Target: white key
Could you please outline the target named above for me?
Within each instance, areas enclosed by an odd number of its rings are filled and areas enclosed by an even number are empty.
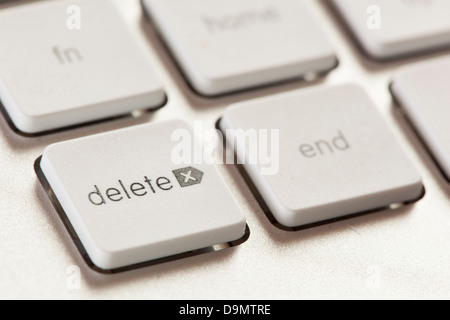
[[[73,0],[69,1],[47,1],[0,11],[0,96],[12,122],[18,130],[28,134],[33,134],[125,114],[138,110],[161,106],[166,99],[160,82],[155,75],[147,60],[110,0]]]
[[[42,171],[93,262],[97,267],[106,270],[115,269],[233,241],[244,237],[246,226],[245,219],[237,204],[213,165],[192,165],[174,164],[172,160],[172,149],[177,145],[170,140],[175,130],[183,130],[193,137],[193,133],[185,123],[179,120],[153,125],[148,124],[52,145],[45,150],[40,165]]]
[[[337,87],[308,91],[300,91],[268,98],[236,104],[227,109],[220,123],[222,131],[232,130],[225,134],[229,143],[236,139],[235,150],[246,171],[274,216],[279,223],[287,227],[303,226],[331,219],[418,199],[423,193],[421,178],[404,154],[365,92],[357,86],[346,85]],[[265,139],[265,132],[259,130],[277,130],[279,134],[278,149],[276,139]],[[270,161],[261,155],[267,154],[267,150],[271,151]],[[247,131],[246,135],[238,133],[237,128]],[[280,166],[275,166],[277,154]],[[272,166],[272,172],[266,169]],[[272,144],[267,147],[267,140]]]
[[[440,60],[407,67],[397,72],[391,86],[392,92],[406,114],[423,139],[449,181],[450,181],[450,94],[448,86],[450,82],[450,58]]]
[[[355,36],[367,53],[376,59],[388,59],[443,47],[450,46],[450,21],[449,17],[450,7],[450,1],[445,0],[332,0],[346,21]]]
[[[338,64],[331,46],[311,15],[301,1],[281,0],[144,0],[143,4],[159,29],[186,76],[195,90],[204,95],[211,96],[301,77],[310,72],[327,72]]]

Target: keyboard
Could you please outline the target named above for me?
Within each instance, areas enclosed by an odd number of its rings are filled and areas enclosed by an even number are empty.
[[[50,0],[42,1],[11,1],[0,3],[0,69],[2,191],[0,195],[2,233],[0,298],[9,299],[296,299],[449,299],[450,293],[447,245],[450,240],[450,145],[448,80],[450,68],[450,24],[446,16],[450,9],[448,1],[355,1],[229,0],[142,0]]]

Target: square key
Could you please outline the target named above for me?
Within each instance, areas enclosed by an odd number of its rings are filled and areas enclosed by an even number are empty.
[[[214,166],[206,164],[181,164],[173,160],[172,153],[176,145],[171,139],[173,132],[181,132],[194,138],[191,128],[181,121],[171,121],[164,123],[143,125],[56,144],[49,146],[36,166],[41,182],[49,187],[48,193],[56,197],[57,206],[61,206],[83,247],[97,270],[106,271],[121,269],[152,261],[179,256],[223,244],[235,245],[245,241],[247,234],[245,218],[230,192]]]
[[[448,47],[450,46],[450,21],[449,17],[450,7],[450,1],[445,0],[331,0],[344,19],[362,48],[373,58],[381,60],[386,60]]]
[[[450,60],[447,56],[446,58],[429,61],[404,67],[398,70],[394,75],[391,87],[392,94],[426,145],[445,177],[450,183],[450,92],[448,88],[450,81]]]
[[[24,135],[34,135],[91,122],[128,114],[137,110],[153,109],[162,106],[166,100],[162,86],[130,31],[110,0],[80,0],[64,1],[41,1],[0,11],[0,97],[10,121],[15,129]]]
[[[420,198],[424,193],[420,175],[404,154],[366,93],[356,85],[345,85],[331,88],[301,91],[235,104],[227,109],[220,122],[219,126],[226,135],[226,140],[234,149],[247,174],[278,223],[285,227],[292,228],[303,227],[333,219],[386,207],[392,204],[406,203]]]
[[[202,95],[215,96],[294,79],[300,79],[311,73],[325,73],[337,66],[337,59],[330,42],[303,0],[172,0],[142,0],[144,8],[155,24],[192,87]]]

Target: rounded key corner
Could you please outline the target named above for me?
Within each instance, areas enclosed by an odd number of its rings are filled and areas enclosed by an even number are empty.
[[[161,103],[156,106],[140,110],[136,110],[125,114],[108,117],[100,119],[62,127],[53,129],[30,133],[22,130],[15,124],[8,112],[0,100],[0,112],[3,116],[11,130],[16,134],[23,137],[28,138],[35,138],[61,133],[67,131],[83,128],[94,125],[101,124],[117,120],[129,118],[137,118],[147,113],[152,113],[157,111],[165,107],[169,101],[168,97],[165,92]]]
[[[193,92],[202,97],[212,99],[219,97],[224,96],[239,90],[240,89],[221,89],[221,85],[220,80],[214,79],[214,77],[198,72],[196,72],[193,74],[189,72],[185,72],[185,76],[190,84],[191,88]]]
[[[161,102],[157,104],[153,107],[152,107],[147,108],[141,111],[145,112],[154,112],[159,110],[163,108],[168,104],[169,100],[167,93],[163,90],[162,93]]]
[[[122,267],[110,269],[102,268],[95,264],[87,252],[80,240],[75,230],[61,204],[56,196],[41,168],[42,155],[34,161],[34,169],[40,183],[47,194],[56,211],[63,223],[67,231],[71,237],[80,254],[90,269],[102,274],[114,274],[126,272],[168,262],[179,260],[207,253],[219,251],[238,246],[246,242],[249,238],[251,233],[248,225],[246,222],[244,232],[241,238],[224,243],[210,246],[211,247],[202,248],[179,254],[144,262]]]
[[[303,73],[293,77],[289,77],[284,79],[266,82],[261,84],[249,85],[238,88],[220,91],[213,93],[208,93],[199,88],[186,74],[182,71],[183,76],[187,85],[192,91],[193,93],[202,98],[214,100],[229,96],[251,92],[261,90],[278,86],[285,84],[293,83],[297,81],[304,83],[308,83],[313,81],[317,78],[325,77],[333,71],[337,69],[340,65],[340,61],[335,54],[333,58],[333,63],[330,68],[308,72]],[[312,74],[313,75],[312,80],[308,77]],[[233,106],[234,104],[230,105]]]
[[[34,169],[37,174],[38,170],[40,172],[42,172],[40,165],[42,160],[43,155],[42,157],[42,155],[40,156],[35,160],[34,165]]]
[[[407,51],[405,52],[383,53],[382,54],[383,50],[386,50],[385,46],[380,46],[378,49],[374,50],[368,46],[358,39],[354,39],[354,43],[361,53],[363,55],[368,59],[373,62],[381,65],[384,64],[397,62],[422,56],[435,53],[442,52],[448,49],[450,45],[425,48],[421,49]],[[351,35],[352,39],[357,36]],[[381,51],[377,51],[380,47]]]
[[[389,92],[394,99],[395,99],[395,92],[394,88],[395,84],[395,80],[396,79],[392,78],[389,83],[388,86],[388,88]],[[397,102],[396,100],[395,102]]]
[[[340,67],[341,63],[341,62],[337,55],[334,55],[334,64],[332,68],[328,71],[327,72],[327,73],[331,72],[336,69]]]
[[[84,259],[89,268],[101,274],[110,274],[108,275],[123,273],[157,265],[175,261],[197,256],[202,255],[208,253],[221,251],[230,248],[238,246],[246,242],[249,238],[251,233],[247,223],[244,234],[241,238],[228,242],[186,252],[170,256],[148,261],[126,266],[110,269],[105,269],[98,266],[94,263],[83,247],[80,242],[75,242],[76,246],[81,246],[82,248],[78,248]]]
[[[53,199],[52,197],[54,196],[48,182],[42,169],[41,164],[44,155],[40,155],[35,161],[33,167],[34,165],[34,170],[37,177],[40,183],[46,192],[53,204]]]
[[[376,53],[370,45],[368,45],[359,39],[359,37],[351,30],[347,32],[353,40],[353,43],[358,51],[361,53],[363,57],[374,63],[380,64],[384,64],[400,60],[403,58],[407,58],[408,56],[399,55],[393,56],[387,56],[382,54]]]
[[[35,134],[26,132],[20,129],[19,128],[13,121],[10,115],[1,101],[0,102],[0,112],[3,116],[6,122],[12,131],[18,135],[29,138],[33,137],[37,137],[36,136]]]
[[[216,130],[222,131],[221,127],[220,124],[221,126],[222,117],[220,117],[220,119],[219,117],[215,123],[215,129],[218,129]]]
[[[405,200],[404,205],[408,205],[413,204],[421,200],[425,197],[427,192],[425,186],[421,181],[420,184],[420,191],[417,197],[416,197],[411,200],[406,201]]]
[[[238,170],[246,184],[248,185],[255,199],[268,220],[273,226],[283,231],[290,232],[296,232],[321,226],[336,222],[347,220],[358,217],[386,210],[396,210],[402,207],[412,205],[424,198],[426,194],[426,189],[423,183],[420,183],[421,187],[420,192],[417,197],[397,203],[393,203],[380,207],[366,210],[361,212],[351,213],[338,217],[298,226],[293,227],[282,224],[279,220],[277,220],[273,213],[247,173],[243,165],[238,165]]]
[[[210,84],[204,87],[199,81],[195,80],[184,70],[182,66],[178,62],[178,67],[184,80],[186,84],[194,94],[201,98],[213,100],[222,98],[223,97],[229,96],[242,93],[249,92],[265,87],[275,85],[272,83],[268,85],[262,85],[246,86],[241,88],[222,90],[203,90],[207,87],[213,88],[215,86]],[[210,81],[211,83],[214,81]]]
[[[391,96],[393,100],[395,106],[401,108],[402,106],[399,99],[396,87],[397,86],[397,82],[398,72],[390,81],[388,85],[388,89]]]
[[[318,75],[322,76],[326,76],[327,75],[333,71],[337,69],[338,69],[341,64],[341,63],[338,57],[334,51],[333,53],[333,62],[330,67],[322,71],[318,72]]]
[[[359,212],[355,213],[351,213],[343,216],[325,220],[315,222],[293,227],[284,225],[277,220],[271,211],[263,210],[270,222],[277,228],[284,231],[291,232],[295,232],[322,226],[333,223],[348,220],[359,217],[387,210],[390,211],[397,210],[403,207],[409,206],[414,204],[424,198],[426,194],[426,190],[423,184],[420,193],[416,198],[402,202],[398,203],[393,203],[386,206],[380,207]]]
[[[222,133],[224,139],[226,138],[225,133],[226,135],[226,129],[228,128],[224,128],[223,125],[225,121],[225,114],[223,114],[215,123],[215,129]]]
[[[279,229],[284,231],[293,232],[309,228],[307,225],[304,227],[303,228],[301,224],[300,226],[294,224],[286,223],[287,221],[282,222],[273,215],[273,213],[271,213],[271,218],[270,216],[269,220],[272,224],[273,225]]]
[[[145,268],[184,259],[201,255],[208,253],[221,251],[230,248],[238,246],[246,242],[249,238],[251,233],[248,224],[246,224],[244,235],[240,238],[236,240],[225,243],[186,252],[166,257],[121,267],[109,269],[102,268],[95,264],[84,248],[80,241],[76,241],[77,238],[72,237],[74,242],[88,267],[95,272],[106,275],[113,275]]]
[[[373,39],[373,42],[366,39],[358,39],[360,49],[362,53],[366,55],[366,57],[375,62],[380,63],[384,63],[397,60],[402,57],[402,54],[395,53],[391,54],[388,52],[389,48],[384,44],[376,39]]]

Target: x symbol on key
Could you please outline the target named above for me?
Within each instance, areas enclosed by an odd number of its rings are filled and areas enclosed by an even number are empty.
[[[179,174],[183,176],[184,177],[185,177],[184,183],[188,183],[190,180],[195,181],[197,181],[197,179],[196,179],[191,176],[192,174],[192,170],[191,170],[189,171],[187,172],[189,173],[181,173]]]
[[[203,172],[195,168],[191,167],[185,167],[187,168],[176,169],[178,170],[173,170],[173,173],[182,188],[200,184],[202,180],[202,178],[204,174]]]

